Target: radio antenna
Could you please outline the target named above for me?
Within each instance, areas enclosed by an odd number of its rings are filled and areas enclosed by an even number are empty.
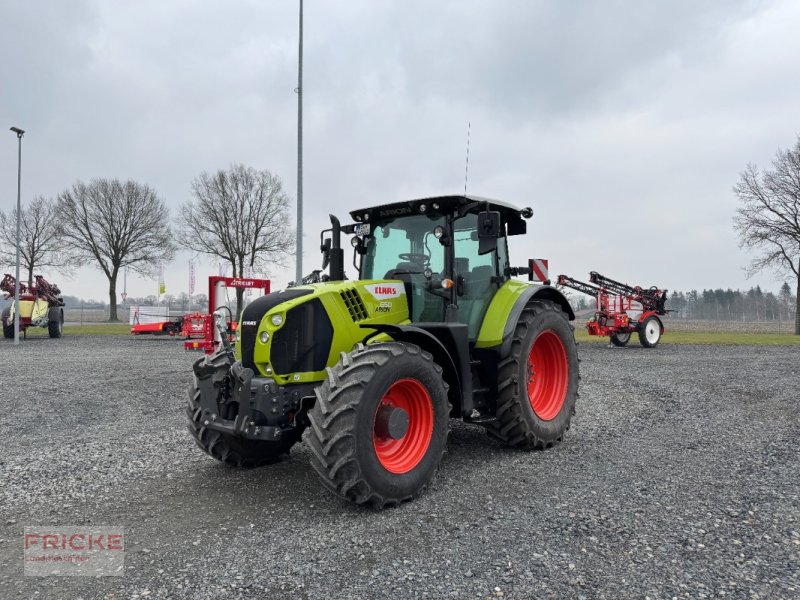
[[[466,146],[466,155],[465,176],[464,195],[466,198],[467,194],[468,173],[469,161],[470,134],[471,122],[468,121],[467,141]]]

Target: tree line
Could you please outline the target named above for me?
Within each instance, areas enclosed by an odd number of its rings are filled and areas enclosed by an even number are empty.
[[[234,277],[245,277],[249,271],[269,272],[273,268],[283,266],[292,253],[294,233],[289,220],[290,200],[279,177],[269,172],[238,164],[211,174],[203,172],[191,182],[191,199],[180,206],[177,217],[173,219],[164,199],[149,185],[131,180],[95,179],[89,182],[77,181],[53,198],[37,196],[21,210],[20,260],[22,272],[29,285],[42,269],[47,268],[67,275],[79,266],[90,265],[103,272],[107,279],[111,321],[117,321],[117,284],[120,273],[125,269],[154,279],[160,264],[171,260],[179,247],[231,265]],[[16,208],[8,213],[0,212],[0,265],[10,267],[16,263],[16,213]],[[243,290],[237,290],[237,304],[241,310]]]

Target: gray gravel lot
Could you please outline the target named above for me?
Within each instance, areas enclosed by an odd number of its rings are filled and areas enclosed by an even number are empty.
[[[177,340],[88,336],[28,340],[18,348],[0,340],[3,393],[0,420],[0,597],[5,598],[659,598],[685,597],[800,598],[800,476],[798,408],[800,348],[683,346],[613,349],[597,344],[581,346],[583,381],[576,419],[563,445],[543,453],[502,449],[479,429],[455,423],[440,474],[426,494],[414,502],[385,512],[353,507],[326,492],[318,483],[302,444],[279,464],[248,472],[224,467],[199,452],[185,430],[182,409],[194,354],[184,352]],[[125,577],[22,577],[22,528],[26,525],[90,524],[124,525],[126,536]]]

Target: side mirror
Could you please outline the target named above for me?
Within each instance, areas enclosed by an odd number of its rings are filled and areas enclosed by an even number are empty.
[[[478,214],[477,230],[479,242],[478,255],[486,254],[496,249],[497,245],[497,238],[502,235],[501,216],[498,211],[483,211]]]
[[[330,260],[331,240],[332,239],[328,238],[323,241],[320,247],[323,256],[323,260],[322,269],[324,270],[328,265]]]

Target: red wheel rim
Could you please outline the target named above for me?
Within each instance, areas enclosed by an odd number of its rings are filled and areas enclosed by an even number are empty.
[[[415,379],[402,379],[395,382],[387,391],[381,399],[373,417],[373,444],[379,461],[386,470],[395,474],[404,474],[415,468],[421,461],[429,448],[433,433],[434,416],[431,398],[423,384]],[[388,437],[379,437],[375,425],[375,419],[382,406],[389,406],[404,410],[408,416],[408,427],[406,433],[399,440]]]
[[[565,401],[568,384],[569,369],[566,350],[560,337],[552,330],[546,330],[538,335],[533,344],[527,362],[527,375],[528,379],[527,388],[529,400],[535,414],[541,419],[547,421],[554,419],[560,412]]]

